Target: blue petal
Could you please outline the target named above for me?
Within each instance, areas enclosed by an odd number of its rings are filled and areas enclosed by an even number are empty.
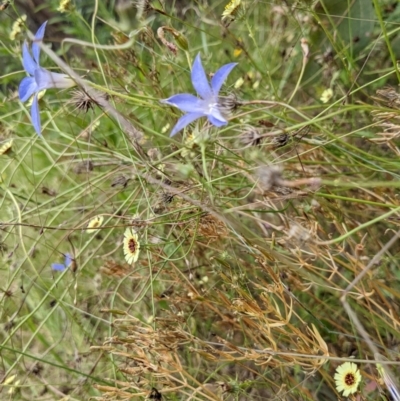
[[[59,271],[64,271],[66,268],[67,267],[63,264],[57,263],[53,263],[51,266],[52,270]]]
[[[211,82],[211,86],[214,94],[218,95],[222,85],[231,71],[238,64],[236,63],[230,63],[223,66],[216,72],[212,78]]]
[[[212,116],[211,114],[207,116],[208,119],[214,126],[219,127],[227,125],[228,123],[221,115],[217,116],[216,117],[215,112]]]
[[[44,36],[45,30],[47,24],[46,20],[39,28],[35,35],[34,40],[32,44],[32,51],[34,59],[39,66],[40,48],[38,42],[42,41]]]
[[[41,135],[41,128],[40,115],[38,101],[38,95],[36,94],[33,99],[31,110],[31,116],[32,124],[35,130],[38,135]]]
[[[68,267],[69,267],[72,261],[72,259],[69,253],[65,254],[65,266]]]
[[[205,112],[207,108],[203,100],[196,97],[190,94],[178,94],[166,99],[160,102],[171,105],[177,107],[181,110],[185,112]]]
[[[192,67],[191,78],[193,86],[197,92],[203,99],[207,99],[212,96],[212,92],[204,70],[201,62],[200,55],[199,53],[196,57]]]
[[[65,74],[55,73],[47,70],[41,67],[39,67],[35,70],[35,74],[34,74],[38,90],[39,91],[46,89],[55,88],[61,89],[65,88],[69,88],[75,85],[75,83],[69,76]]]
[[[19,88],[19,97],[22,102],[24,102],[30,98],[37,90],[37,88],[36,81],[31,77],[24,77],[20,83]]]
[[[195,120],[201,117],[205,116],[205,114],[203,113],[188,113],[180,118],[177,123],[174,127],[170,135],[170,137],[174,136],[177,133],[184,128],[189,124]]]
[[[207,113],[207,116],[210,122],[214,125],[218,127],[225,125],[228,123],[224,116],[221,113],[218,107],[218,105],[214,105],[211,109],[209,113]]]
[[[31,75],[35,75],[34,74],[35,71],[38,66],[33,59],[30,53],[29,52],[28,46],[26,42],[24,42],[22,50],[22,63],[25,70],[27,72]]]
[[[396,388],[396,387],[392,385],[388,385],[388,388],[391,395],[393,399],[393,400],[397,401],[400,400],[400,394]]]

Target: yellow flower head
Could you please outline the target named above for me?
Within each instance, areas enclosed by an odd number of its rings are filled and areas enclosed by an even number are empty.
[[[225,7],[224,11],[222,15],[223,17],[226,16],[234,16],[237,12],[241,4],[241,0],[231,0]]]
[[[346,362],[339,366],[336,370],[334,377],[336,388],[338,392],[343,392],[343,396],[347,397],[348,396],[356,392],[358,388],[359,384],[361,380],[361,375],[356,364],[351,362]]]
[[[0,142],[0,156],[3,155],[10,153],[12,151],[13,139],[11,139],[2,144]]]
[[[39,92],[38,92],[37,96],[38,100],[41,100],[45,94],[46,93],[46,89],[43,90]],[[27,107],[31,107],[34,99],[34,96],[31,96],[31,97],[27,103],[26,102],[27,106]]]
[[[327,88],[329,89],[324,90],[320,98],[320,99],[322,103],[326,103],[330,101],[332,99],[333,95],[333,90],[331,88]]]
[[[58,12],[64,13],[69,11],[73,11],[74,9],[74,7],[71,1],[72,0],[61,0],[58,8],[57,9]]]
[[[222,14],[222,22],[226,25],[224,26],[229,26],[236,18],[241,8],[243,8],[242,1],[240,0],[231,0],[225,7],[225,8]]]
[[[139,253],[140,249],[140,244],[138,240],[138,236],[136,232],[132,229],[131,228],[127,228],[124,233],[123,248],[125,258],[128,264],[132,264],[138,260]]]
[[[27,17],[28,16],[24,15],[15,20],[13,24],[12,29],[9,36],[10,40],[14,41],[18,35],[22,32],[22,28],[24,27]]]
[[[104,219],[103,216],[98,215],[100,216],[96,216],[89,221],[86,231],[88,233],[93,233],[98,231],[97,228],[101,226],[103,222]]]

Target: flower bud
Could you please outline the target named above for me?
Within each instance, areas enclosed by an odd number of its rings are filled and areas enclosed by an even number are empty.
[[[187,38],[180,32],[176,31],[174,31],[173,34],[174,37],[176,42],[179,47],[180,48],[185,51],[188,51],[189,47]]]

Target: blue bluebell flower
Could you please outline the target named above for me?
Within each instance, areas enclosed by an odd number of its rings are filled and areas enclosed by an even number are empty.
[[[383,367],[379,362],[376,366],[380,375],[383,379],[390,393],[393,400],[394,401],[400,401],[400,392],[397,387],[394,380],[393,379],[389,374]],[[377,353],[375,353],[375,358],[379,360],[387,360],[387,358],[386,358],[381,355]]]
[[[59,271],[63,271],[67,268],[72,264],[72,259],[70,255],[71,254],[66,253],[65,255],[65,259],[64,264],[60,263],[53,263],[51,266],[52,270]]]
[[[32,45],[32,56],[29,50],[27,42],[24,42],[22,50],[22,63],[25,70],[29,75],[29,76],[22,79],[19,86],[19,97],[22,102],[27,101],[33,94],[34,96],[32,103],[31,114],[32,123],[37,134],[41,135],[41,130],[40,115],[38,101],[38,93],[43,90],[53,88],[58,88],[60,89],[72,87],[76,84],[68,75],[51,72],[41,67],[39,62],[40,52],[40,46],[39,44],[43,39],[47,22],[46,20],[39,28],[34,38]]]
[[[192,122],[201,117],[206,117],[210,123],[217,127],[225,126],[228,123],[221,111],[219,100],[219,92],[224,82],[237,63],[230,63],[223,66],[215,73],[211,80],[211,87],[208,81],[200,59],[200,55],[198,53],[192,66],[191,79],[193,86],[200,97],[185,93],[175,95],[160,102],[177,107],[187,113],[179,119],[169,136],[173,136]]]

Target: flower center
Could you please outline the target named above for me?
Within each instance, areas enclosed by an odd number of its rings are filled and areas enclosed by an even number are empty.
[[[206,115],[211,116],[212,116],[216,119],[221,121],[225,121],[225,120],[222,108],[218,97],[214,96],[213,96],[209,99],[208,99],[205,105],[206,109]]]
[[[213,99],[211,99],[213,100],[209,102],[208,105],[209,114],[213,114],[213,112],[217,110],[219,111],[219,105],[217,100]]]
[[[130,239],[128,245],[128,247],[131,253],[135,253],[136,249],[136,241],[134,239]]]
[[[346,385],[350,386],[354,384],[355,382],[355,378],[353,374],[351,373],[349,373],[345,375],[344,381]]]

